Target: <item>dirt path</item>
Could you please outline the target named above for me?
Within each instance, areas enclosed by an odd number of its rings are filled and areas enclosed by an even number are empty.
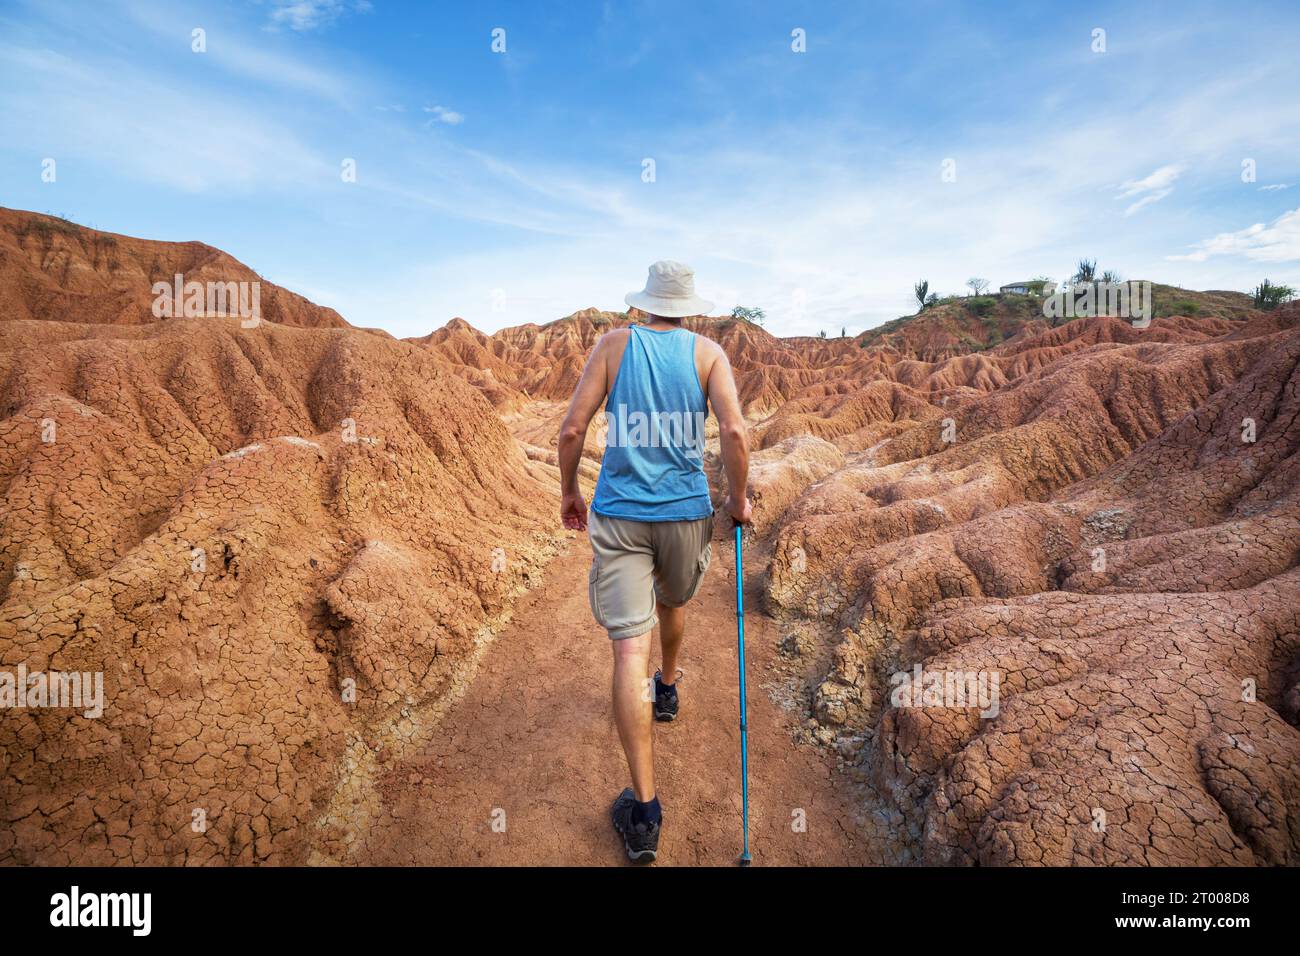
[[[547,569],[544,583],[518,602],[512,622],[487,651],[471,689],[449,711],[430,740],[378,780],[379,813],[356,837],[353,860],[370,864],[451,864],[610,865],[626,862],[608,819],[608,805],[629,780],[609,708],[611,657],[606,636],[592,619],[586,599],[590,548],[581,535]],[[715,541],[715,558],[689,614],[683,654],[682,711],[678,722],[655,726],[657,785],[666,816],[659,864],[731,865],[740,849],[739,735],[731,543]],[[751,847],[757,864],[815,865],[876,863],[870,819],[855,786],[826,753],[792,742],[791,730],[800,715],[780,709],[763,686],[777,650],[774,622],[753,610],[746,617],[750,717]],[[746,607],[757,607],[756,572],[747,573]],[[805,832],[791,825],[802,816]]]

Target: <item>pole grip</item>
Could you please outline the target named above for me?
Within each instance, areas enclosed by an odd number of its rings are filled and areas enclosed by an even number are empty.
[[[743,641],[743,584],[742,539],[743,526],[735,521],[734,526],[735,558],[736,586],[736,612],[739,620],[740,636]]]

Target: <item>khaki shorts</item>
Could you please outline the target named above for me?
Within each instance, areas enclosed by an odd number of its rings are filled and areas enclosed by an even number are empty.
[[[594,617],[614,641],[648,633],[657,622],[656,601],[672,608],[686,604],[695,594],[711,559],[712,516],[691,521],[643,522],[601,516],[593,511],[589,515],[588,530],[594,556],[589,578],[589,598]]]

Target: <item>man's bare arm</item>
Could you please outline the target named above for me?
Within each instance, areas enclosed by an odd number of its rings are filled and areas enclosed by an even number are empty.
[[[708,400],[718,421],[721,453],[728,481],[728,495],[723,507],[737,522],[744,524],[751,520],[752,507],[747,497],[748,462],[747,432],[730,363],[724,351],[718,346],[717,356],[710,369],[707,387]]]
[[[587,525],[587,508],[578,484],[578,469],[587,432],[592,419],[607,395],[606,354],[609,346],[604,335],[593,349],[572,398],[557,440],[562,494],[561,515],[563,527],[574,530],[585,530]]]

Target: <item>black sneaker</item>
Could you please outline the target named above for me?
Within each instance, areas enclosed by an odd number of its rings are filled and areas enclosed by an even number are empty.
[[[662,683],[662,672],[657,670],[654,676],[655,686],[654,716],[657,721],[668,722],[675,720],[678,714],[679,701],[676,685],[669,686]],[[678,670],[678,680],[682,672]]]
[[[653,863],[656,858],[661,824],[634,824],[632,818],[633,812],[636,802],[634,791],[629,787],[624,790],[613,804],[611,815],[614,827],[622,837],[628,857],[633,863]]]

